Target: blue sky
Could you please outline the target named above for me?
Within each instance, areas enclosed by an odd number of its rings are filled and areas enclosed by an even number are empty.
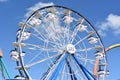
[[[118,0],[98,0],[100,1],[94,0],[56,0],[0,0],[0,28],[1,26],[0,33],[0,47],[2,50],[4,54],[4,58],[3,58],[7,66],[9,71],[10,71],[12,79],[17,73],[17,72],[15,69],[15,62],[9,58],[9,52],[13,49],[12,42],[16,41],[15,40],[16,32],[18,28],[18,22],[19,22],[25,19],[26,12],[27,13],[30,9],[30,8],[34,6],[40,2],[43,3],[53,3],[57,5],[65,6],[74,10],[78,12],[88,19],[92,24],[98,32],[99,32],[103,42],[104,42],[105,47],[107,47],[113,44],[120,43],[120,5],[120,1]],[[112,50],[107,53],[109,66],[110,74],[108,80],[117,80],[119,77],[120,79],[120,70],[119,72],[120,65],[119,60],[120,62],[120,48],[117,48]]]

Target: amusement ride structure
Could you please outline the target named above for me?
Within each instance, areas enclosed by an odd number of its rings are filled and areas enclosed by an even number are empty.
[[[0,79],[5,80],[8,78],[10,79],[10,75],[4,62],[3,58],[3,54],[1,48],[0,50]]]
[[[16,68],[19,72],[19,75],[15,77],[15,79],[30,80],[106,80],[107,76],[109,75],[107,57],[105,53],[109,50],[116,46],[117,45],[108,48],[105,50],[104,46],[97,32],[89,21],[83,16],[79,13],[71,9],[61,6],[57,6],[53,5],[55,6],[47,6],[39,9],[33,12],[24,22],[20,22],[19,24],[19,28],[16,35],[16,40],[17,41],[13,42],[14,50],[12,50],[10,55],[13,60],[15,60],[16,64]]]

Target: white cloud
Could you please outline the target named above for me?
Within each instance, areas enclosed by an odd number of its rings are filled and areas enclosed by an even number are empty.
[[[113,14],[109,14],[107,18],[102,22],[100,22],[96,25],[100,28],[99,29],[98,31],[100,35],[105,36],[108,34],[106,33],[110,28],[114,34],[115,35],[119,35],[120,33],[120,15]]]
[[[27,9],[29,11],[25,14],[25,18],[26,17],[30,16],[33,12],[40,8],[47,6],[50,6],[55,4],[52,2],[48,3],[44,3],[40,2],[31,7]]]
[[[0,2],[5,2],[9,0],[7,0],[0,0]]]
[[[104,31],[100,30],[98,30],[99,35],[104,36],[106,36],[106,33]]]

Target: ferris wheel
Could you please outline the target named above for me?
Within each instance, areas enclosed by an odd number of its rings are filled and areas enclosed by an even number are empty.
[[[77,12],[71,9],[61,6],[57,6],[53,5],[55,6],[49,6],[41,8],[37,10],[27,18],[25,22],[20,22],[19,25],[20,27],[17,32],[16,36],[16,40],[17,41],[13,42],[13,47],[14,45],[15,49],[11,51],[11,57],[16,61],[17,67],[16,67],[19,72],[19,76],[15,77],[19,79],[36,80],[105,80],[107,76],[108,72],[107,69],[107,62],[106,55],[101,53],[105,53],[104,46],[99,36],[94,28],[88,20],[83,16]],[[97,59],[99,62],[96,69],[96,74],[94,75],[93,69]]]

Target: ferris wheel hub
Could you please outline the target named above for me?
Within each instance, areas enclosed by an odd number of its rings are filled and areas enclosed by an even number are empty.
[[[68,43],[67,48],[68,53],[72,54],[76,52],[76,49],[74,45],[73,44],[69,44]]]

